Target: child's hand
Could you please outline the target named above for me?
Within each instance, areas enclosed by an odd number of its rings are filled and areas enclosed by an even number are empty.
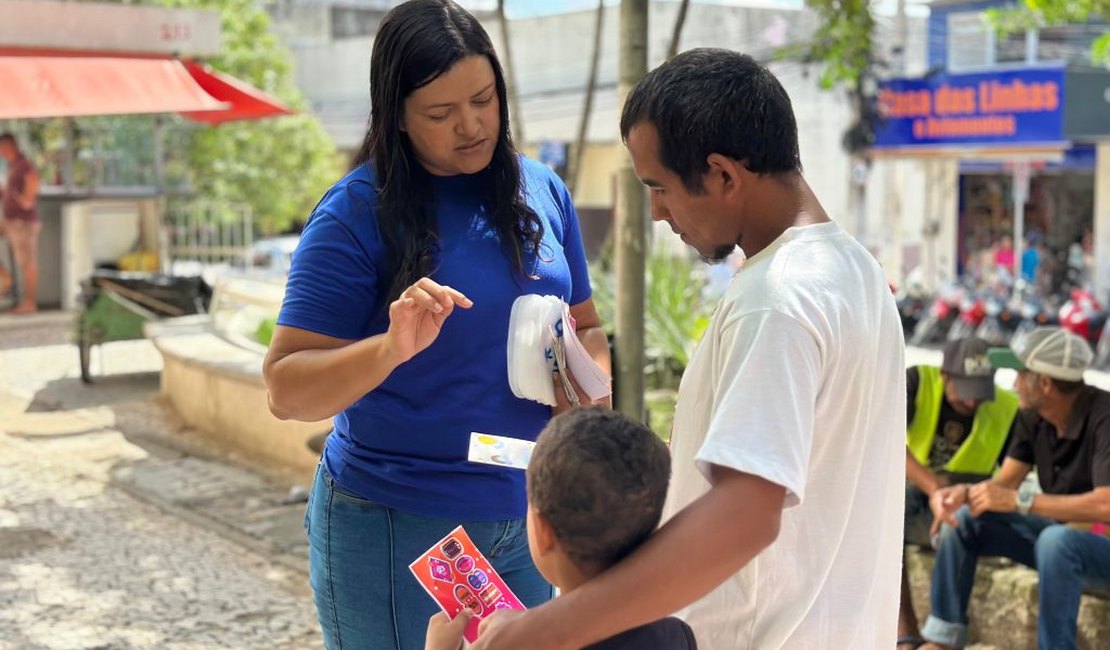
[[[464,630],[474,615],[470,609],[463,609],[452,621],[443,611],[432,616],[429,621],[426,638],[425,650],[459,650],[462,646]]]

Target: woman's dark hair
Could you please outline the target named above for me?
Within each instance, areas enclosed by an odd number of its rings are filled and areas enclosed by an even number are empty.
[[[522,198],[520,165],[510,133],[507,94],[503,71],[487,33],[473,16],[450,0],[411,0],[394,8],[382,20],[373,45],[371,64],[371,113],[369,129],[352,165],[356,167],[372,160],[377,180],[380,230],[390,256],[380,284],[388,297],[385,306],[397,298],[406,287],[435,270],[438,237],[430,175],[415,158],[409,138],[401,129],[406,98],[414,91],[433,81],[466,56],[480,55],[488,58],[495,76],[500,109],[500,130],[490,165],[485,174],[492,223],[499,236],[504,254],[525,277],[525,252],[538,252],[543,233],[542,221]]]

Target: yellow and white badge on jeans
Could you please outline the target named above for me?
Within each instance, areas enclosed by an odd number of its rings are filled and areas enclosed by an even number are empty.
[[[525,440],[477,432],[471,432],[468,461],[519,469],[526,469],[535,446],[534,442]]]

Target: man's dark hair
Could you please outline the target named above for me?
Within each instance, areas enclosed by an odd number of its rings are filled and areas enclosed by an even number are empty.
[[[6,143],[18,149],[18,143],[14,135],[10,132],[4,132],[0,134],[0,144]]]
[[[624,106],[621,121],[622,138],[626,140],[632,127],[643,121],[651,123],[658,131],[660,163],[679,176],[689,191],[700,192],[703,188],[701,177],[708,170],[707,157],[714,153],[745,162],[751,173],[775,174],[801,171],[796,121],[788,95],[774,75],[750,56],[724,49],[698,48],[684,52],[650,72],[633,88]]]
[[[551,420],[539,437],[528,468],[527,483],[530,504],[548,521],[570,559],[580,567],[605,569],[619,561],[646,540],[659,524],[670,478],[670,459],[667,447],[651,430],[617,412],[599,407],[586,407],[568,412]]]

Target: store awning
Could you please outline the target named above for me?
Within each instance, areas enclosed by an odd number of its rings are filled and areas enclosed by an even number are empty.
[[[212,123],[289,114],[289,109],[258,90],[233,78],[211,72],[198,65],[169,59],[62,56],[0,56],[0,119],[23,119],[109,115],[180,113],[191,119]]]
[[[208,94],[215,99],[230,104],[229,108],[223,111],[183,112],[184,116],[195,121],[213,124],[236,120],[252,120],[293,114],[294,111],[266,93],[234,77],[214,71],[207,66],[194,62],[186,62],[185,67],[198,85]]]

